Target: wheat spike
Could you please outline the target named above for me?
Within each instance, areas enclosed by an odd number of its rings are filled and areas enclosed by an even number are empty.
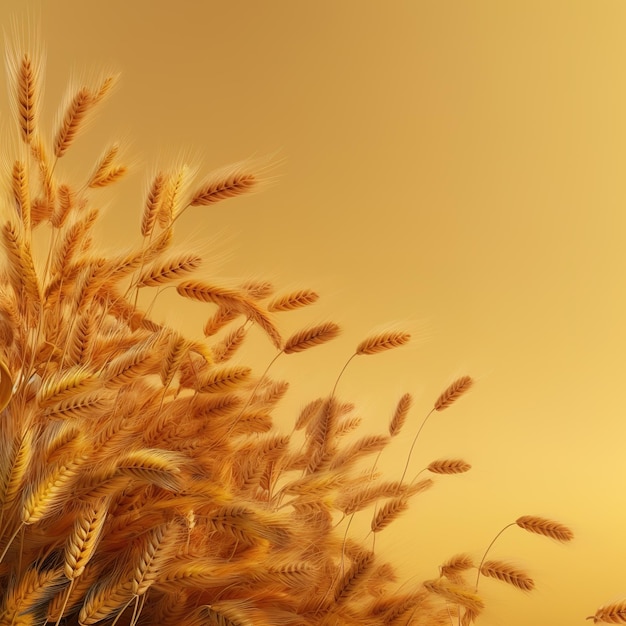
[[[400,432],[406,420],[413,401],[412,395],[407,393],[401,397],[397,405],[389,425],[389,433],[391,437],[397,436]]]
[[[455,381],[445,389],[437,399],[434,405],[435,410],[441,411],[449,407],[465,393],[468,391],[473,384],[473,379],[469,376],[463,376]]]
[[[484,562],[481,567],[481,575],[497,579],[512,585],[524,591],[530,591],[534,588],[535,584],[532,578],[522,570],[509,563],[503,561],[493,560]]]
[[[394,331],[381,333],[365,339],[358,345],[355,353],[358,355],[369,355],[376,354],[405,345],[411,338],[410,334],[403,332]]]
[[[340,329],[338,325],[332,322],[328,322],[298,332],[288,339],[285,343],[283,350],[284,354],[289,354],[303,351],[315,346],[325,343],[337,337],[340,333]]]
[[[484,603],[480,597],[460,586],[449,583],[442,579],[427,581],[424,584],[426,589],[445,598],[451,602],[462,606],[469,609],[477,614],[484,609]]]
[[[21,516],[22,524],[32,524],[42,519],[61,506],[62,502],[70,497],[69,485],[75,477],[79,467],[79,462],[72,461],[66,465],[61,465],[44,474],[38,484],[33,482],[31,488],[24,494]]]
[[[246,171],[241,167],[235,166],[225,171],[221,171],[216,173],[212,176],[198,189],[192,194],[192,198],[190,202],[190,206],[206,206],[228,198],[234,197],[250,191],[258,184],[258,179],[256,175],[250,172]]]
[[[319,295],[314,291],[306,289],[292,292],[276,298],[269,303],[267,308],[269,312],[288,311],[307,306],[314,303],[319,299]]]
[[[111,88],[115,81],[115,77],[111,76],[103,80],[100,86],[96,91],[92,91],[85,87],[80,88],[74,95],[67,106],[55,136],[54,145],[54,153],[57,158],[62,157],[69,148],[75,139],[86,116],[90,109],[102,99]]]
[[[519,518],[514,522],[520,527],[530,532],[542,535],[556,540],[560,542],[566,542],[571,541],[574,537],[573,532],[566,526],[558,522],[548,519],[535,516],[526,515]]]
[[[251,368],[243,367],[233,367],[212,371],[206,376],[200,378],[198,382],[197,391],[204,392],[223,392],[235,389],[248,380],[252,372]]]
[[[160,209],[163,197],[167,184],[167,178],[165,173],[159,172],[153,180],[147,195],[146,203],[143,214],[141,228],[141,232],[144,237],[148,237],[152,234]]]
[[[81,515],[76,516],[73,530],[66,542],[64,556],[64,571],[67,578],[72,580],[80,576],[84,571],[85,567],[93,555],[101,536],[109,504],[108,499],[104,498],[92,504],[88,504]]]
[[[87,183],[87,187],[92,188],[98,188],[106,186],[121,178],[127,171],[127,167],[122,165],[112,165],[119,152],[120,148],[119,144],[113,144],[103,155],[94,170]]]
[[[179,278],[194,271],[201,265],[202,259],[200,256],[193,254],[183,254],[161,262],[143,273],[137,282],[137,287],[157,287]]]
[[[593,623],[614,623],[612,624],[626,623],[626,600],[603,606],[598,609],[594,615],[586,618],[588,620],[593,620]]]
[[[371,531],[375,533],[379,532],[385,528],[403,512],[409,508],[408,498],[401,497],[389,501],[377,512],[371,523]]]
[[[7,68],[13,97],[11,104],[16,116],[21,137],[26,144],[30,144],[36,135],[39,115],[40,96],[42,91],[41,83],[43,66],[43,58],[41,54],[35,51],[21,52],[16,49],[9,43],[7,51]]]
[[[427,466],[428,471],[438,474],[455,474],[467,472],[471,469],[471,465],[461,459],[441,459],[432,462]]]
[[[243,325],[232,331],[216,345],[212,347],[213,357],[215,363],[222,363],[228,361],[242,345],[247,333],[247,328]]]
[[[440,566],[440,575],[449,578],[454,582],[459,573],[475,567],[472,557],[466,554],[459,554],[452,557]]]

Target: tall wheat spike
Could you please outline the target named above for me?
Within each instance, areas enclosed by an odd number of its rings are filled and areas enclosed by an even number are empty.
[[[384,452],[399,435],[413,399],[403,395],[386,433],[367,434],[346,442],[347,433],[360,425],[351,405],[331,394],[305,405],[288,436],[274,426],[273,413],[290,386],[233,361],[242,352],[249,335],[258,331],[279,354],[301,352],[338,336],[340,327],[331,322],[309,327],[283,340],[273,314],[313,305],[319,294],[306,288],[268,301],[275,289],[266,281],[247,281],[234,289],[197,273],[202,260],[196,253],[172,253],[174,223],[188,209],[214,204],[256,189],[263,176],[252,165],[239,163],[210,175],[195,187],[189,187],[192,169],[184,165],[160,169],[148,185],[134,248],[103,256],[94,244],[100,221],[98,191],[126,173],[114,143],[77,183],[68,179],[63,157],[74,145],[86,119],[114,86],[114,76],[69,92],[52,133],[40,123],[42,64],[38,52],[9,46],[8,63],[20,147],[4,185],[11,203],[3,207],[0,312],[0,624],[110,625],[335,626],[435,626],[451,615],[471,624],[484,605],[463,573],[472,565],[462,558],[441,567],[448,580],[401,584],[393,565],[342,524],[346,516],[362,515],[377,536],[409,507],[413,498],[434,485],[430,479],[410,484],[382,479],[379,472],[359,468],[371,454]],[[164,323],[139,306],[141,294],[168,286],[207,309],[206,342]],[[408,343],[408,333],[388,332],[361,341],[353,356],[382,353]],[[527,516],[516,522],[528,530],[555,537],[564,529]],[[446,408],[469,387],[468,376],[450,387],[436,403],[436,410]],[[521,573],[486,563],[483,572],[524,585]],[[455,459],[430,464],[435,473],[461,473],[470,465]],[[371,507],[382,497],[388,501],[372,515]],[[48,236],[33,239],[33,229]]]

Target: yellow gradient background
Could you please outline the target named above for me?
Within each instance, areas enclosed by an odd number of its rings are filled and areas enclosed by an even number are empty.
[[[391,476],[401,472],[412,435],[438,395],[455,377],[467,373],[478,379],[475,389],[447,411],[432,417],[419,438],[410,474],[439,457],[462,457],[474,465],[470,474],[443,478],[379,538],[376,548],[396,562],[410,582],[436,577],[439,563],[462,550],[478,557],[500,528],[525,513],[550,517],[571,525],[577,539],[567,547],[511,527],[496,544],[489,556],[516,560],[534,576],[538,589],[527,595],[491,579],[480,583],[489,608],[479,622],[482,626],[578,625],[600,605],[626,596],[625,413],[626,281],[626,4],[621,0],[458,0],[315,0],[108,0],[43,0],[36,4],[3,0],[0,11],[7,32],[11,17],[39,16],[47,57],[44,127],[51,128],[70,75],[94,76],[93,68],[120,70],[120,86],[64,163],[68,176],[86,176],[99,153],[112,139],[124,139],[135,173],[102,198],[110,207],[103,239],[112,247],[138,238],[145,176],[160,163],[188,157],[204,172],[246,157],[274,155],[273,181],[262,193],[187,212],[176,228],[180,243],[201,247],[208,257],[207,274],[228,284],[248,277],[268,277],[282,290],[311,286],[323,295],[318,305],[279,320],[286,335],[310,323],[332,318],[345,328],[340,340],[305,354],[281,358],[271,372],[292,382],[280,419],[291,419],[304,402],[328,391],[359,340],[390,322],[414,333],[413,347],[353,361],[340,382],[339,395],[356,403],[366,432],[384,432],[397,399],[409,390],[417,399],[403,439],[381,462]],[[173,298],[160,302],[155,314],[199,334],[208,310]],[[261,367],[274,353],[260,336],[244,357]],[[12,122],[3,92],[0,125],[7,130]]]

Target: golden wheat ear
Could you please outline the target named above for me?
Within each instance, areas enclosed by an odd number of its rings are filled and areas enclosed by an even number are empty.
[[[100,81],[97,87],[93,88],[84,86],[74,91],[69,91],[57,123],[57,130],[54,136],[54,154],[56,158],[62,157],[67,151],[84,128],[87,116],[98,103],[110,92],[117,82],[119,75],[110,75]]]
[[[21,138],[26,144],[30,144],[38,133],[38,126],[43,89],[43,77],[45,62],[45,55],[40,43],[40,38],[37,25],[32,33],[25,32],[14,22],[12,26],[12,31],[6,39],[5,52],[5,61],[10,93],[10,106],[17,123]]]
[[[593,620],[593,623],[609,623],[613,624],[626,623],[626,600],[603,606],[598,609],[594,615],[586,618],[588,620]]]

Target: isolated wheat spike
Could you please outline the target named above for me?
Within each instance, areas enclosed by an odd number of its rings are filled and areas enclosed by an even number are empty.
[[[283,341],[274,314],[312,305],[319,295],[310,289],[275,297],[271,283],[249,280],[236,287],[223,285],[202,273],[202,257],[194,251],[175,252],[173,226],[188,208],[212,205],[255,190],[264,176],[244,161],[214,173],[192,189],[191,168],[183,164],[161,168],[149,183],[138,225],[138,243],[130,249],[104,255],[95,244],[100,215],[97,193],[126,174],[119,144],[113,141],[75,183],[68,179],[63,156],[74,148],[87,120],[111,91],[115,75],[69,90],[52,133],[40,125],[41,57],[9,46],[8,65],[19,146],[6,173],[1,231],[4,256],[0,276],[0,626],[42,625],[197,626],[350,626],[435,626],[453,614],[469,625],[484,605],[464,576],[472,561],[458,558],[441,567],[448,580],[412,585],[398,583],[395,568],[364,539],[350,533],[346,516],[363,515],[375,536],[392,524],[433,481],[385,481],[373,467],[364,473],[362,463],[386,450],[404,426],[413,397],[402,396],[386,433],[369,433],[347,442],[345,436],[361,424],[351,405],[331,393],[304,406],[290,435],[279,432],[272,421],[275,408],[290,386],[235,361],[253,332],[265,337],[278,355],[301,352],[336,338],[340,328],[332,322],[307,327]],[[180,296],[207,308],[206,340],[198,340],[154,317],[150,294],[173,285]],[[408,333],[388,332],[364,340],[353,355],[373,355],[408,343]],[[470,464],[454,459],[434,462],[430,471],[447,475],[467,471]],[[525,578],[517,571],[485,564],[485,572],[523,587]],[[468,376],[447,390],[437,404],[445,409],[470,386]],[[536,533],[558,535],[560,528],[521,518],[517,523]]]

